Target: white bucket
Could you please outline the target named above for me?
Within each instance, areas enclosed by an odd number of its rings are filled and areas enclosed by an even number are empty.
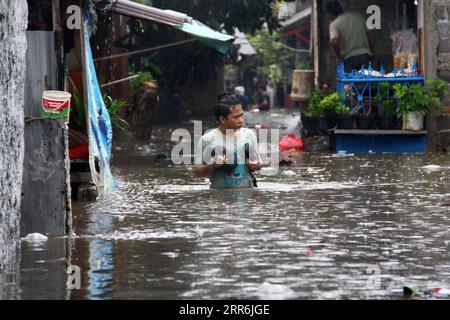
[[[59,91],[43,91],[42,106],[45,117],[56,119],[61,119],[67,122],[69,121],[70,107],[71,94],[67,92]]]
[[[423,129],[424,125],[424,116],[422,113],[414,112],[407,112],[407,113],[403,115],[403,130],[410,130],[419,131]]]

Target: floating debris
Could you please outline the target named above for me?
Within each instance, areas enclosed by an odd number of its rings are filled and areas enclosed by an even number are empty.
[[[22,241],[30,242],[34,243],[38,243],[45,242],[48,240],[48,237],[39,233],[31,233],[33,234],[28,234],[26,237],[22,238]]]
[[[403,288],[403,292],[405,296],[409,296],[420,295],[422,292],[425,296],[426,295],[447,296],[450,295],[450,289],[435,288],[424,290],[422,290],[416,287],[411,288],[406,286],[404,287]]]
[[[284,285],[278,284],[273,284],[269,282],[264,282],[262,285],[257,288],[257,295],[264,300],[272,300],[272,299],[276,300],[280,299],[282,300],[292,298],[295,294],[293,290]]]
[[[279,171],[278,168],[272,167],[264,167],[260,170],[260,174],[263,175],[269,176],[276,175],[278,172]]]
[[[420,168],[428,172],[434,172],[441,171],[443,168],[441,166],[437,165],[426,165],[428,166],[424,166]]]
[[[289,166],[293,164],[295,162],[292,160],[284,160],[284,159],[280,161],[279,164],[281,166]]]

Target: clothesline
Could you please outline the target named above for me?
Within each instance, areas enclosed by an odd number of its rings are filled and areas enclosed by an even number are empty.
[[[94,62],[109,60],[117,58],[139,54],[147,52],[154,51],[166,48],[172,47],[189,43],[196,41],[198,39],[187,39],[189,40],[184,40],[168,44],[162,45],[155,47],[144,49],[133,51],[128,52],[126,53],[107,56],[94,59]]]

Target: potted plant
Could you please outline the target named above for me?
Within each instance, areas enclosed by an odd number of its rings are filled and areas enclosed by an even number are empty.
[[[305,136],[313,136],[317,134],[314,123],[312,115],[307,111],[301,116],[301,122]]]
[[[104,94],[103,100],[105,101],[110,117],[111,124],[113,129],[119,130],[125,133],[127,137],[131,138],[132,136],[130,132],[130,125],[124,117],[119,114],[122,109],[126,109],[128,106],[127,102],[122,100],[114,99]]]
[[[336,106],[337,124],[337,128],[340,129],[353,129],[353,120],[351,116],[349,107],[346,106],[342,104],[338,105],[340,106]]]
[[[366,109],[361,108],[361,110],[357,113],[354,116],[356,123],[356,127],[359,129],[364,130],[368,130],[372,129],[372,126],[374,122],[374,116],[371,112],[372,108],[372,105],[368,106],[365,103]]]
[[[381,114],[378,115],[378,120],[379,128],[383,130],[390,130],[394,128],[394,117],[395,101],[392,99],[388,99],[390,100],[386,100],[382,101],[381,108]]]
[[[307,136],[314,136],[320,133],[318,129],[323,129],[321,125],[319,125],[319,119],[323,116],[323,112],[320,108],[320,103],[323,98],[323,92],[314,90],[311,94],[310,102],[308,107],[302,119],[302,124]]]
[[[324,97],[320,103],[320,108],[325,115],[326,115],[328,128],[330,129],[338,127],[338,119],[340,115],[345,113],[346,109],[342,104],[343,99],[339,93],[333,93]]]
[[[377,125],[378,129],[387,130],[393,129],[394,120],[393,113],[395,106],[395,101],[390,95],[390,84],[387,82],[380,82],[378,88],[378,92],[377,99],[379,107],[376,117]]]
[[[442,104],[441,98],[442,98],[447,88],[447,83],[442,80],[427,80],[424,86],[418,85],[413,85],[409,86],[402,84],[398,84],[394,85],[394,93],[398,100],[397,116],[402,118],[403,128],[405,130],[416,130],[414,131],[422,130],[424,126],[424,117],[428,112],[430,108],[439,108]]]
[[[356,116],[356,121],[358,129],[365,130],[370,130],[372,127],[373,120],[373,116],[369,114],[360,114]]]

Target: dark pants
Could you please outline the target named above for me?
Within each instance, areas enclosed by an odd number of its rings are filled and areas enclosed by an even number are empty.
[[[369,62],[371,62],[371,58],[369,54],[365,54],[361,55],[353,56],[349,58],[344,60],[344,68],[346,73],[349,73],[354,70],[358,71],[362,68],[363,64],[366,69],[367,69],[369,65]]]

